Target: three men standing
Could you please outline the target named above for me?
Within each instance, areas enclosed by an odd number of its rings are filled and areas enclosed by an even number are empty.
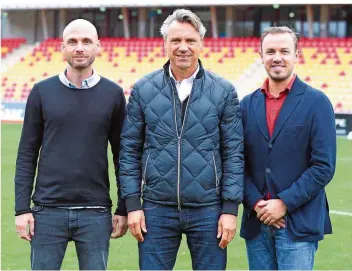
[[[182,237],[185,233],[192,260],[192,269],[226,269],[226,247],[235,236],[239,203],[244,202],[241,235],[246,241],[249,269],[312,269],[318,241],[332,231],[324,187],[333,178],[336,158],[336,138],[333,108],[325,95],[304,83],[292,72],[299,56],[297,36],[287,27],[268,28],[262,35],[260,54],[268,76],[262,87],[242,100],[240,107],[236,92],[231,83],[204,68],[199,58],[206,30],[198,17],[189,10],[178,9],[164,21],[161,31],[169,60],[162,69],[150,73],[135,84],[130,97],[125,122],[125,98],[120,87],[95,73],[91,66],[101,46],[94,26],[83,20],[77,20],[69,24],[64,32],[62,48],[69,65],[64,73],[36,84],[28,99],[16,170],[16,224],[19,236],[31,242],[31,255],[32,269],[59,269],[69,240],[75,241],[81,269],[106,269],[110,234],[114,230],[113,239],[126,233],[126,207],[128,214],[128,225],[132,234],[139,242],[139,265],[142,270],[173,269]],[[106,152],[109,140],[111,144],[120,194],[118,207],[111,225],[109,187]],[[39,151],[38,174],[33,200],[36,205],[30,210],[30,201]],[[121,145],[120,160],[119,155],[122,124]],[[30,224],[30,233],[25,232]]]

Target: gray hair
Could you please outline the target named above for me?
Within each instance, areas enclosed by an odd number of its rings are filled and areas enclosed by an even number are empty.
[[[269,27],[265,29],[261,36],[261,50],[262,48],[262,44],[265,37],[269,34],[285,33],[289,33],[291,36],[294,42],[295,48],[296,51],[297,49],[297,47],[299,38],[298,33],[295,32],[290,28],[286,26],[280,26],[276,27]]]
[[[160,29],[160,32],[164,39],[166,39],[168,31],[169,26],[175,21],[182,23],[190,23],[199,33],[202,39],[204,38],[206,31],[206,29],[197,15],[189,10],[185,9],[177,9],[170,15],[169,15],[163,23]]]

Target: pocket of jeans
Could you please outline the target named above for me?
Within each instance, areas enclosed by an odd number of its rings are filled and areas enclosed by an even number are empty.
[[[102,208],[92,208],[98,213],[111,213],[111,209],[106,207]]]
[[[38,213],[42,211],[44,208],[44,206],[36,205],[35,204],[32,208],[32,212],[34,213]]]
[[[158,204],[151,202],[148,201],[144,201],[143,204],[143,210],[153,210],[157,208]]]
[[[216,204],[216,205],[207,206],[206,208],[211,211],[217,211],[221,210],[221,205],[220,204]]]

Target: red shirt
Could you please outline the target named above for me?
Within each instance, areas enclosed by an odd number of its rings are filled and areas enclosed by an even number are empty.
[[[275,97],[270,93],[268,88],[269,84],[269,79],[267,78],[263,84],[261,88],[261,91],[265,94],[266,98],[265,97],[266,109],[266,117],[268,129],[270,137],[271,137],[274,131],[275,123],[279,114],[280,111],[289,91],[290,91],[294,82],[296,78],[296,74],[295,73],[293,77],[291,80],[288,84],[284,91],[280,92],[279,96]]]
[[[265,94],[266,112],[266,117],[268,129],[270,137],[272,137],[273,131],[274,133],[275,124],[283,104],[288,94],[291,89],[294,82],[296,78],[296,74],[295,73],[293,77],[291,80],[288,84],[284,91],[280,92],[279,96],[278,97],[274,97],[269,91],[269,79],[267,78],[263,84],[261,88],[261,91]],[[265,200],[271,199],[269,191],[265,196]],[[254,205],[254,210],[256,206],[259,201]]]

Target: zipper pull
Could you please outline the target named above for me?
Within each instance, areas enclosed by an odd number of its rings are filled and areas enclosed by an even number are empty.
[[[143,178],[142,177],[141,188],[141,197],[143,198],[144,182]]]
[[[220,194],[220,188],[219,183],[216,187],[216,190],[217,194]]]

